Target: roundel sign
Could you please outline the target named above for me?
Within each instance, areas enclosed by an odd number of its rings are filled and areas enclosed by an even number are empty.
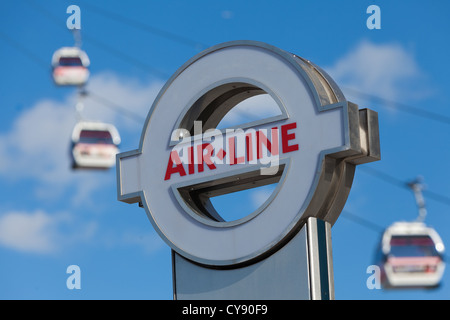
[[[149,112],[142,132],[139,149],[117,155],[118,199],[128,203],[139,203],[144,207],[151,222],[162,238],[179,254],[200,264],[221,267],[252,263],[269,255],[288,241],[299,229],[307,217],[315,217],[334,224],[346,200],[353,178],[355,165],[379,159],[378,129],[377,114],[368,109],[358,110],[357,106],[347,101],[340,90],[326,73],[309,61],[264,43],[248,41],[234,41],[212,47],[189,60],[170,78],[155,100]],[[271,196],[253,213],[237,220],[226,222],[214,208],[209,198],[216,196],[274,183],[278,183]],[[219,123],[231,109],[246,99],[261,94],[268,94],[280,110],[276,116],[246,123],[239,127],[216,129]]]

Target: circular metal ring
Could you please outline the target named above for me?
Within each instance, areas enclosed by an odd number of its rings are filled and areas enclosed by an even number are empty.
[[[321,198],[332,199],[337,191],[336,186],[343,181],[342,172],[353,178],[353,170],[343,169],[341,159],[359,152],[359,136],[351,133],[358,124],[350,114],[354,113],[338,88],[327,75],[308,61],[264,43],[249,41],[235,41],[215,46],[192,58],[173,75],[162,89],[152,106],[143,129],[139,149],[117,155],[119,200],[131,203],[141,202],[151,222],[162,238],[179,254],[198,263],[216,267],[227,267],[250,263],[265,257],[284,244],[308,216],[316,216],[334,222],[340,211],[330,215],[320,211],[323,206]],[[239,165],[201,163],[201,167],[180,162],[176,157],[186,156],[200,146],[202,158],[206,148],[209,159],[219,151],[210,151],[204,140],[208,130],[213,130],[225,114],[241,101],[260,93],[268,93],[280,108],[280,115],[247,124],[241,128],[244,132],[271,132],[272,144],[278,139],[277,170],[265,177],[260,170],[268,165],[256,162]],[[209,206],[208,197],[224,192],[246,189],[253,183],[262,185],[278,181],[276,191],[259,209],[249,216],[232,222],[223,221]],[[182,130],[191,137],[182,143],[171,140],[173,133]],[[195,135],[195,121],[201,121],[204,125],[199,135]],[[226,130],[221,130],[227,144],[236,136],[226,136]]]

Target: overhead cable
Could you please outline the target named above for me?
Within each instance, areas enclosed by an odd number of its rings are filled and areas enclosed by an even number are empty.
[[[139,29],[152,34],[171,40],[180,44],[188,46],[193,48],[197,50],[203,49],[209,47],[209,45],[172,32],[146,24],[142,22],[132,19],[117,13],[100,8],[87,2],[82,1],[83,5],[88,8],[92,11],[97,13],[106,17]]]
[[[411,190],[409,185],[410,181],[404,181],[382,171],[373,168],[369,166],[365,166],[358,169],[381,180],[395,186],[406,189]],[[450,206],[450,197],[438,193],[427,189],[424,189],[422,192],[430,199],[434,200],[443,204]]]
[[[448,125],[450,125],[450,116],[448,116],[428,110],[412,106],[406,104],[383,98],[370,94],[364,93],[355,89],[346,87],[341,87],[345,92],[363,99],[373,101],[382,105],[386,107],[394,109],[408,113],[419,117],[438,122]]]

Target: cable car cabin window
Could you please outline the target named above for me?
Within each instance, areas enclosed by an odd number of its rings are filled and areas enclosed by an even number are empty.
[[[79,143],[94,144],[114,144],[113,141],[110,131],[83,130],[80,133]]]
[[[417,257],[436,256],[440,256],[436,249],[433,240],[428,236],[392,236],[390,243],[390,249],[389,256],[394,257]]]
[[[81,59],[78,57],[61,57],[59,61],[59,65],[62,66],[83,66]]]

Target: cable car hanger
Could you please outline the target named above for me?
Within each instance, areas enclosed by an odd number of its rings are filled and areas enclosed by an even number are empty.
[[[79,29],[72,29],[75,44],[75,48],[76,47],[81,49],[82,43],[81,33]]]
[[[413,192],[415,197],[416,202],[418,209],[418,216],[416,220],[419,222],[424,222],[425,219],[427,214],[424,197],[423,196],[422,191],[424,188],[423,184],[420,182],[424,179],[421,177],[419,177],[412,181],[407,184]]]

